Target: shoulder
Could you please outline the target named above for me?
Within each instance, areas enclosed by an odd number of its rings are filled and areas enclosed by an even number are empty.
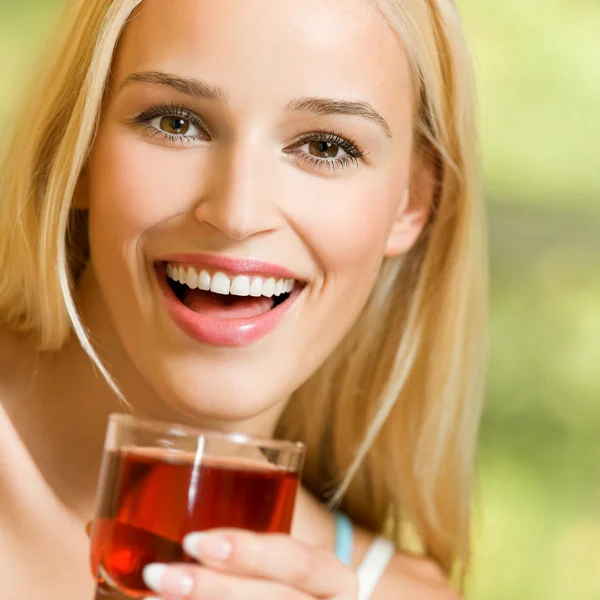
[[[402,552],[396,551],[391,558],[384,572],[373,591],[369,600],[461,600],[461,596],[452,588],[446,576],[439,566],[432,560]],[[358,571],[377,536],[374,533],[360,527],[355,527],[355,552],[353,565]]]
[[[407,555],[397,552],[392,558],[385,572],[373,593],[370,600],[395,600],[399,598],[406,598],[406,600],[461,600],[460,596],[451,588],[447,579],[439,567],[432,561]]]

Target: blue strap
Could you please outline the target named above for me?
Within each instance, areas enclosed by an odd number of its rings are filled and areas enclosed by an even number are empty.
[[[350,567],[353,548],[353,526],[349,518],[343,513],[339,512],[335,513],[336,523],[336,536],[335,555],[339,560]]]

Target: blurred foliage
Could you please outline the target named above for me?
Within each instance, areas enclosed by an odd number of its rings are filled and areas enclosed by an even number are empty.
[[[597,600],[600,596],[600,575],[597,571],[600,541],[600,201],[600,117],[597,107],[600,100],[600,77],[596,63],[600,55],[600,5],[595,0],[458,0],[472,50],[479,89],[480,119],[486,190],[489,202],[492,293],[488,397],[481,435],[480,482],[471,595],[475,600]]]
[[[600,190],[600,146],[595,142],[600,136],[600,120],[597,109],[600,91],[597,62],[600,57],[600,6],[597,0],[457,0],[468,34],[480,87],[481,125],[488,189],[496,197],[572,207],[596,203]]]
[[[600,596],[600,577],[597,571],[600,540],[600,359],[600,281],[597,258],[600,252],[600,212],[540,208],[536,200],[528,206],[503,203],[490,208],[492,276],[491,350],[487,405],[482,428],[479,491],[471,598],[478,600],[597,600]]]
[[[485,180],[489,203],[492,280],[492,310],[488,399],[482,430],[473,573],[468,597],[477,600],[599,600],[600,575],[597,571],[600,541],[600,275],[598,265],[600,250],[600,119],[597,106],[600,101],[600,4],[594,0],[458,0],[473,54],[478,81]],[[10,118],[10,107],[14,105],[64,0],[0,0],[0,121]]]

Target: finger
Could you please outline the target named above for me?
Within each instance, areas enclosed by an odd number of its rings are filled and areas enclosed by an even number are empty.
[[[314,600],[304,593],[286,586],[280,583],[241,577],[226,573],[217,571],[207,567],[180,565],[165,565],[156,563],[146,566],[143,573],[144,581],[151,590],[165,599],[172,600],[184,599],[189,600]]]
[[[191,556],[203,564],[241,576],[276,581],[315,597],[330,598],[340,595],[350,595],[356,588],[356,575],[330,552],[301,543],[287,535],[273,534],[258,534],[237,530],[214,530],[210,532],[191,534],[184,539],[184,550]]]

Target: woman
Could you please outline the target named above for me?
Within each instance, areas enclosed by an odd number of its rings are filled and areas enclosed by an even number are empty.
[[[307,0],[301,3],[276,0],[79,0],[61,27],[63,42],[18,118],[1,164],[0,195],[1,436],[0,504],[3,590],[6,598],[84,598],[92,596],[84,525],[91,517],[105,426],[109,412],[131,410],[141,416],[228,431],[301,440],[308,445],[308,457],[290,539],[236,532],[206,538],[194,551],[203,567],[151,566],[145,582],[163,598],[355,598],[359,564],[362,598],[448,599],[455,597],[447,582],[454,574],[459,582],[467,565],[470,482],[481,391],[485,297],[485,259],[468,62],[455,5],[449,0]],[[334,506],[354,522],[354,545],[346,568],[332,553],[342,520],[330,511]],[[390,560],[384,543],[370,568],[362,561],[378,534],[393,540],[397,551]],[[222,560],[208,559],[211,547]]]

